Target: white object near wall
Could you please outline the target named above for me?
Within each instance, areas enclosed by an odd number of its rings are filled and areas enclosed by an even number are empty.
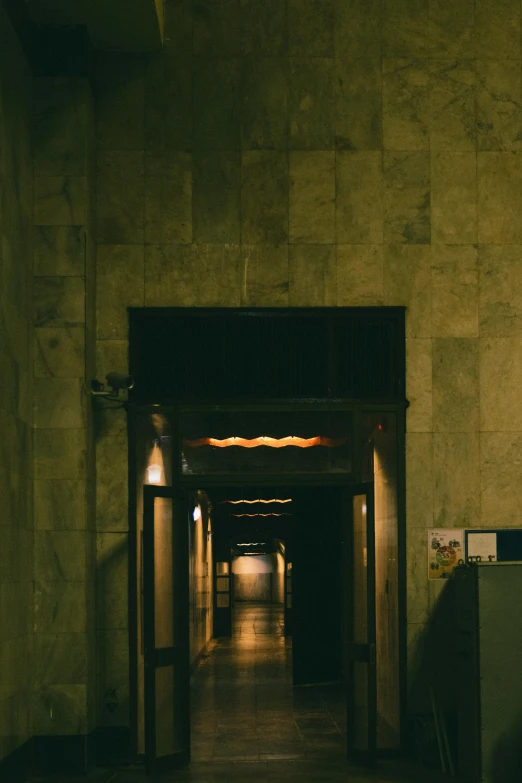
[[[483,562],[495,562],[497,559],[497,532],[482,533],[473,531],[468,531],[467,542],[467,558],[471,557],[475,558],[480,557]]]

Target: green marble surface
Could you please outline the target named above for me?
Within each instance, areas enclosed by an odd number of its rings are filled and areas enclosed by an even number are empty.
[[[237,56],[241,54],[241,35],[240,0],[197,0],[192,6],[192,27],[193,53],[198,56],[217,57]]]
[[[34,229],[34,274],[40,276],[82,276],[85,272],[85,239],[83,226],[37,225]]]
[[[240,0],[242,53],[246,55],[256,55],[275,56],[287,54],[287,33],[286,16],[287,10],[286,3],[281,0],[265,0],[261,3],[257,0]]]
[[[336,238],[335,213],[335,153],[328,151],[294,151],[289,154],[289,241],[293,244],[333,244]]]
[[[144,242],[144,209],[143,205],[144,181],[144,151],[128,150],[100,150],[97,157],[97,241],[102,244],[128,244]]]
[[[335,120],[333,100],[334,88],[334,59],[322,57],[290,57],[289,62],[289,96],[288,101],[289,149],[334,149],[334,124]]]
[[[384,241],[391,244],[405,243],[412,244],[429,244],[431,237],[430,208],[430,162],[429,153],[422,151],[410,151],[406,152],[385,152],[383,157],[384,203]]]
[[[241,233],[242,241],[248,244],[279,244],[288,241],[288,158],[285,152],[267,150],[257,151],[251,150],[242,153],[241,199],[242,229]]]
[[[384,299],[383,257],[383,246],[366,244],[337,245],[337,306],[375,306],[381,304]]]
[[[241,149],[286,149],[288,145],[288,110],[289,70],[288,59],[283,57],[253,56],[243,59],[241,79]]]
[[[332,57],[334,53],[336,15],[335,17],[336,4],[335,0],[287,0],[288,38],[288,52],[291,57]]]
[[[520,352],[522,348],[522,337],[492,337],[480,339],[479,352],[480,382],[480,427],[481,431],[514,432],[520,432],[522,428],[522,413],[516,401],[520,393],[520,384],[522,380],[522,364],[520,360]]]
[[[342,244],[379,244],[383,242],[383,201],[382,156],[381,151],[344,151],[336,153],[336,215],[337,241]]]
[[[169,151],[168,154],[147,153],[145,160],[144,217],[145,231],[145,243],[190,243],[192,239],[193,166],[192,157],[189,153]]]
[[[434,337],[478,337],[479,332],[478,317],[478,272],[476,247],[472,245],[434,245],[432,249],[432,333]]]
[[[47,276],[34,278],[34,322],[36,327],[74,327],[83,326],[85,322],[85,282],[83,277],[55,277]]]
[[[336,265],[336,250],[335,245],[301,244],[303,245],[291,245],[289,249],[289,306],[335,306],[337,286]]]
[[[243,292],[242,304],[250,306],[288,306],[289,288],[289,249],[287,244],[276,246],[255,244],[251,245],[243,244],[241,248],[241,264],[243,279]]]
[[[373,150],[382,148],[382,75],[381,60],[377,58],[352,58],[338,57],[335,62],[335,146],[337,150],[365,149]]]
[[[431,240],[433,244],[468,244],[477,242],[477,183],[476,158],[475,153],[456,151],[433,152],[431,158]]]
[[[515,337],[522,334],[522,266],[520,262],[522,255],[522,247],[518,245],[505,246],[491,245],[480,245],[478,249],[479,281],[479,322],[480,336],[489,337]]]
[[[479,341],[475,338],[433,338],[433,424],[434,432],[476,432],[479,428],[479,399],[477,393],[479,378]]]
[[[197,153],[193,155],[192,173],[193,177],[193,193],[192,204],[188,206],[188,211],[193,210],[193,223],[192,240],[197,244],[240,243],[241,221],[240,207],[241,199],[241,160],[240,151],[233,151],[217,151]],[[158,243],[163,240],[157,238]]]
[[[144,263],[144,249],[142,245],[106,245],[98,247],[97,256],[97,339],[126,339],[128,330],[127,311],[127,306],[142,306],[144,299],[143,285]]]

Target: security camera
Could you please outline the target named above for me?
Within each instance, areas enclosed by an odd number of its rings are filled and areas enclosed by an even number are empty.
[[[134,387],[134,379],[132,376],[114,372],[112,372],[106,375],[107,387],[103,384],[96,380],[92,380],[88,393],[93,396],[97,396],[112,400],[120,400],[127,401],[127,392]]]
[[[110,372],[106,377],[107,384],[111,387],[113,391],[117,391],[122,390],[126,391],[131,390],[134,386],[134,379],[132,376],[114,372]]]

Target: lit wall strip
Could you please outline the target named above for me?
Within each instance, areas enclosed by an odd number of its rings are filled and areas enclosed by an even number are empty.
[[[252,505],[260,503],[263,504],[271,504],[275,503],[280,504],[285,504],[293,501],[290,497],[287,499],[272,499],[240,500],[234,500],[236,501],[229,500],[221,501],[217,504],[231,504],[235,505],[240,504],[247,504]]]
[[[184,445],[191,448],[195,448],[203,446],[211,446],[221,448],[229,447],[233,446],[247,448],[254,448],[262,446],[274,448],[282,448],[291,446],[301,448],[305,448],[321,446],[331,448],[341,446],[347,443],[348,438],[331,438],[320,436],[309,438],[303,438],[296,436],[289,436],[281,438],[273,438],[266,435],[251,439],[232,437],[223,439],[209,438],[201,438],[192,440],[184,439]]]

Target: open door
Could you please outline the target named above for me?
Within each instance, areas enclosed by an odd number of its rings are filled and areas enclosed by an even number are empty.
[[[345,670],[347,682],[347,729],[348,757],[355,761],[373,765],[376,759],[376,719],[377,697],[376,662],[375,545],[374,499],[373,482],[352,487],[350,502],[345,525],[351,525],[351,530],[345,528],[344,542],[348,543],[346,550],[346,565],[345,572],[351,581],[351,589],[344,590],[349,603],[347,615],[349,619],[344,630],[348,637],[345,647]]]
[[[342,671],[341,630],[340,614],[341,610],[341,499],[339,490],[328,486],[315,486],[310,488],[300,488],[293,493],[292,517],[293,521],[291,584],[287,585],[291,590],[290,597],[292,608],[292,674],[294,687],[341,682]]]
[[[232,633],[233,574],[232,573],[230,552],[222,553],[222,557],[214,562],[214,635],[216,638],[225,637],[231,637]]]
[[[190,762],[190,690],[188,533],[189,498],[187,493],[167,487],[144,486],[143,575],[145,661],[145,758],[148,771],[177,768]]]

